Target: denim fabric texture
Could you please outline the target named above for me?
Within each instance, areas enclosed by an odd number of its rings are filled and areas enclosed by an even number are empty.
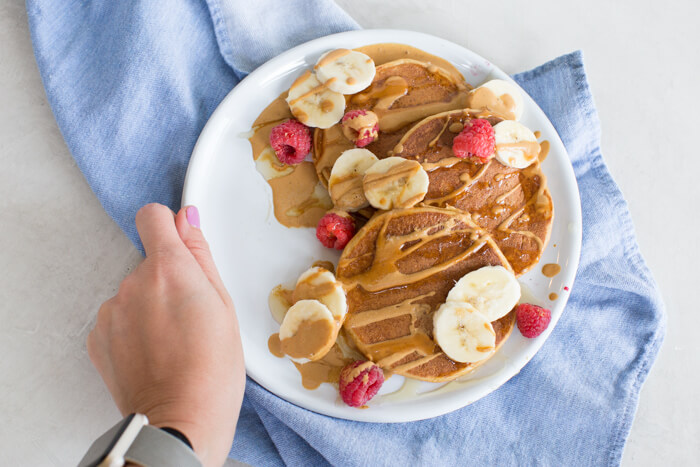
[[[231,456],[253,465],[618,465],[638,402],[639,391],[660,347],[665,329],[665,309],[656,285],[639,252],[626,202],[605,166],[600,149],[600,127],[580,53],[575,52],[513,77],[547,113],[567,148],[579,185],[583,214],[583,245],[578,273],[565,312],[545,345],[521,372],[494,393],[463,409],[427,421],[399,424],[371,424],[334,419],[291,405],[249,380]],[[255,1],[229,0],[135,1],[27,0],[27,7],[36,58],[52,110],[74,159],[107,212],[141,250],[133,219],[140,205],[157,201],[178,210],[186,166],[196,139],[218,102],[250,71],[282,51],[316,37],[359,27],[330,0]]]

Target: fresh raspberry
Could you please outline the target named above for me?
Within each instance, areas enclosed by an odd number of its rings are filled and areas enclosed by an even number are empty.
[[[312,138],[310,129],[308,127],[296,120],[290,119],[272,128],[270,135],[270,143],[277,157],[282,164],[294,165],[302,162],[311,149]]]
[[[377,140],[379,131],[377,115],[373,112],[360,109],[348,111],[342,118],[341,123],[343,134],[358,147],[361,148]]]
[[[530,304],[521,304],[516,307],[516,318],[518,328],[523,336],[529,338],[533,338],[539,336],[549,325],[551,318],[551,310]]]
[[[472,162],[479,163],[485,163],[494,156],[495,144],[495,137],[493,128],[487,119],[474,119],[465,125],[464,129],[454,138],[452,150],[456,157],[463,158],[469,158]]]
[[[322,217],[317,225],[316,236],[323,245],[329,248],[334,248],[339,250],[343,249],[354,235],[355,231],[355,224],[351,217],[345,217],[333,212],[329,212]]]
[[[339,389],[342,400],[348,405],[352,407],[361,407],[376,395],[384,381],[384,375],[382,370],[376,365],[370,362],[358,360],[344,367],[340,374],[339,383]],[[358,368],[361,364],[363,368]]]

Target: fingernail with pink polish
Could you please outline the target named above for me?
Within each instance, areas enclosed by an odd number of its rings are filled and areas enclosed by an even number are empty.
[[[195,206],[187,206],[186,209],[186,217],[189,224],[194,227],[200,228],[200,218],[198,210]]]

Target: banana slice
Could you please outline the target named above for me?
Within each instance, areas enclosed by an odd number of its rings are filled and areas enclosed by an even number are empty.
[[[342,94],[333,91],[319,81],[315,75],[308,70],[291,85],[286,100],[293,115],[301,122],[308,126],[326,129],[337,123],[344,116],[345,104],[345,98]]]
[[[465,363],[470,362],[476,362],[487,358],[493,354],[495,349],[495,332],[489,320],[469,303],[455,302],[445,302],[434,314],[434,326],[433,333],[436,341],[446,355],[454,361]]]
[[[299,300],[287,312],[281,325],[279,335],[281,346],[281,350],[293,360],[299,363],[304,363],[322,358],[330,349],[335,342],[339,328],[328,308],[318,300]]]
[[[405,208],[413,206],[423,200],[428,191],[429,181],[427,173],[417,161],[409,160],[399,157],[390,157],[378,161],[367,170],[363,179],[364,194],[371,205],[378,209],[388,210],[396,208]]]
[[[508,120],[504,120],[494,126],[495,140],[495,150],[496,158],[504,165],[515,168],[521,169],[527,167],[537,160],[541,149],[533,132],[523,125],[517,122]]]
[[[518,121],[522,116],[524,108],[524,101],[521,93],[517,86],[505,80],[494,79],[483,84],[471,91],[468,98],[468,106],[471,108],[487,108],[509,119]]]
[[[378,161],[377,157],[370,151],[366,149],[351,149],[343,152],[334,164],[328,182],[328,187],[331,198],[336,208],[350,212],[355,212],[369,206],[369,202],[365,196],[363,189],[363,178],[367,170]]]
[[[509,313],[518,302],[521,296],[520,285],[516,279],[514,274],[502,266],[486,266],[465,275],[456,283],[449,293],[446,300],[450,302],[465,302],[470,304],[480,312],[490,322],[497,320]]]
[[[344,289],[341,283],[337,281],[333,273],[322,267],[313,267],[301,274],[292,295],[293,302],[297,302],[303,300],[317,300],[328,308],[335,320],[341,325],[348,308],[346,296]]]
[[[320,57],[314,68],[319,80],[325,84],[330,90],[344,94],[354,94],[368,87],[374,78],[376,71],[375,65],[372,59],[363,53],[346,49],[338,49],[327,52]]]

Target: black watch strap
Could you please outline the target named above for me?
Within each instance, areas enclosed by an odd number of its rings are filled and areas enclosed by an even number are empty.
[[[96,440],[80,462],[78,467],[111,467],[122,466],[129,462],[139,466],[152,467],[201,467],[201,463],[194,451],[190,442],[184,434],[173,428],[167,427],[163,429],[148,425],[148,418],[142,414],[131,414],[111,428]]]
[[[168,427],[161,427],[160,429],[179,439],[191,449],[193,449],[193,447],[191,443],[187,437],[181,432],[178,430],[174,428]]]

